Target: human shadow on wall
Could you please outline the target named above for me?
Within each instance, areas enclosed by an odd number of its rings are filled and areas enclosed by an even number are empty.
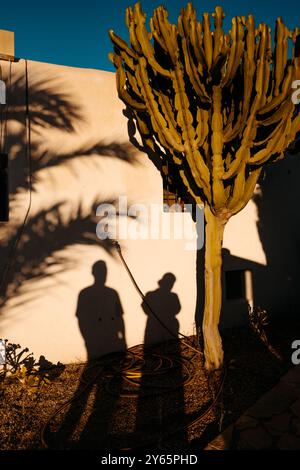
[[[180,361],[178,361],[181,351],[178,334],[179,330],[179,323],[176,317],[181,310],[181,306],[178,295],[172,291],[176,278],[173,273],[166,273],[158,282],[158,288],[146,294],[142,307],[147,317],[144,339],[143,354],[144,361],[141,370],[141,377],[137,407],[135,432],[139,442],[146,441],[151,448],[151,442],[153,447],[162,449],[164,445],[163,439],[170,431],[174,432],[174,427],[183,428],[176,433],[176,439],[184,445],[187,437],[182,424],[184,420],[184,401],[182,369]],[[155,373],[156,369],[155,359],[157,360],[156,353],[161,354],[166,362],[162,365],[162,369],[166,367],[166,374]],[[175,414],[175,422],[173,419]]]
[[[115,351],[125,351],[126,345],[122,305],[117,291],[106,286],[107,269],[105,261],[97,261],[92,268],[92,272],[94,279],[94,283],[80,292],[78,299],[76,314],[80,331],[85,342],[88,360],[97,358],[107,353]]]
[[[147,317],[147,320],[144,337],[144,345],[147,349],[149,345],[169,340],[178,337],[179,323],[176,317],[179,313],[181,309],[180,301],[177,294],[171,291],[177,278],[171,273],[166,273],[158,282],[158,287],[156,290],[149,292],[145,295],[145,299],[142,305],[143,310]],[[148,304],[151,308],[156,314],[157,312],[158,320],[149,309]]]
[[[110,430],[122,385],[122,376],[118,373],[114,375],[114,393],[107,393],[100,378],[108,372],[111,374],[116,364],[120,365],[125,357],[126,345],[125,330],[123,318],[123,310],[118,292],[106,285],[107,267],[103,260],[96,261],[92,268],[94,283],[80,292],[78,299],[76,313],[79,329],[84,340],[88,359],[83,369],[78,387],[74,394],[70,407],[61,424],[56,434],[56,442],[63,448],[86,448],[108,449],[110,444]],[[104,361],[97,364],[96,358],[100,358],[105,353]],[[111,356],[110,352],[119,352]],[[88,381],[92,382],[87,386]],[[79,430],[76,428],[80,424]]]

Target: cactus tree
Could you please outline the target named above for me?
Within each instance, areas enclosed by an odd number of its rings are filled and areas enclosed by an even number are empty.
[[[294,105],[291,98],[293,81],[300,78],[299,29],[291,31],[285,26],[281,18],[277,19],[275,33],[275,45],[272,49],[270,28],[263,22],[256,27],[253,16],[233,17],[231,31],[227,35],[222,28],[224,14],[221,7],[216,7],[212,16],[214,25],[212,29],[209,13],[204,13],[201,21],[197,21],[195,11],[191,3],[181,11],[177,25],[169,23],[167,10],[163,7],[156,8],[150,22],[150,31],[145,27],[146,17],[138,2],[134,8],[127,8],[126,20],[129,31],[130,46],[111,30],[110,35],[115,50],[110,56],[116,68],[118,96],[131,111],[145,148],[158,152],[161,159],[171,161],[179,176],[183,186],[196,203],[204,205],[206,225],[205,234],[205,303],[203,321],[205,364],[208,371],[222,367],[223,357],[222,345],[218,327],[221,308],[221,288],[222,242],[224,229],[229,218],[242,210],[251,198],[263,166],[281,160],[287,147],[294,141],[300,129],[300,108]],[[292,57],[288,59],[289,39],[293,44]]]

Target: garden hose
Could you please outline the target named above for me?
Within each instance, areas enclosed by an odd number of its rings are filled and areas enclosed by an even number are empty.
[[[178,332],[176,336],[164,323],[155,312],[147,301],[145,296],[139,287],[123,256],[121,248],[118,242],[114,239],[114,244],[116,248],[120,258],[134,286],[145,304],[148,308],[151,313],[161,325],[170,335],[176,339],[178,339],[178,335],[188,341],[187,342],[183,341],[181,342],[188,347],[193,350],[198,354],[204,355],[200,350],[195,348],[189,344],[189,338],[185,335],[180,332]]]

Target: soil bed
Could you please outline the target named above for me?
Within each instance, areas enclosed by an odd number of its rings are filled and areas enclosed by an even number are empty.
[[[283,355],[283,363],[279,362],[247,328],[228,329],[222,332],[227,368],[221,402],[209,408],[222,384],[223,377],[219,375],[209,381],[203,367],[201,355],[186,347],[182,341],[174,341],[152,348],[144,355],[142,347],[134,347],[128,355],[115,354],[98,361],[79,365],[69,364],[57,379],[41,389],[36,396],[28,393],[27,389],[19,383],[2,384],[0,390],[1,407],[0,412],[0,450],[42,449],[41,431],[46,424],[43,435],[47,447],[57,449],[130,449],[170,451],[190,451],[204,448],[220,431],[233,422],[265,392],[277,383],[281,375],[291,368],[291,345],[300,329],[300,320],[295,318],[284,324],[274,321],[267,331],[273,345]],[[55,411],[69,400],[68,404],[54,416]],[[196,338],[190,337],[190,343],[196,346]],[[206,412],[202,420],[198,418]]]

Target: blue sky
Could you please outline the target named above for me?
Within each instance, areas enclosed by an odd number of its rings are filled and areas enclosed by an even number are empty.
[[[0,24],[0,29],[6,29],[15,31],[15,48],[17,57],[65,65],[112,70],[114,70],[107,57],[111,47],[107,32],[111,28],[121,36],[126,37],[125,10],[128,5],[134,5],[135,1],[127,0],[87,0],[83,2],[62,0],[12,0],[1,3]],[[300,9],[295,0],[228,0],[222,1],[194,0],[193,3],[199,15],[204,11],[212,12],[215,5],[222,5],[226,14],[226,21],[225,26],[229,28],[231,16],[254,14],[257,22],[263,21],[269,24],[273,31],[276,17],[282,16],[286,24],[291,28],[300,25]],[[187,0],[145,0],[141,2],[144,9],[150,16],[156,6],[163,4],[169,11],[171,20],[175,21],[181,8],[187,4]]]

